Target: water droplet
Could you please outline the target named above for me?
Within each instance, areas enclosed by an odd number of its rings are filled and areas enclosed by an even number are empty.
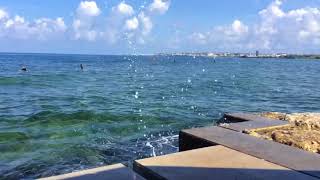
[[[134,98],[135,97],[137,100],[139,97],[139,92],[135,92]]]

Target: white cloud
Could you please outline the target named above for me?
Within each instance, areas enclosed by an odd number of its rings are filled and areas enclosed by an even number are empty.
[[[191,34],[189,40],[200,45],[209,45],[212,47],[221,48],[225,50],[235,50],[239,51],[244,50],[248,50],[261,49],[271,51],[288,51],[292,50],[296,51],[298,50],[303,51],[313,49],[317,49],[317,45],[319,45],[320,39],[320,8],[313,8],[309,7],[284,11],[281,7],[283,1],[275,0],[267,7],[259,12],[259,21],[249,26],[238,20],[236,20],[228,26],[219,26],[215,27],[210,31],[206,33],[198,32]]]
[[[199,32],[197,33],[193,33],[189,38],[189,39],[197,44],[203,44],[201,45],[206,44],[207,44],[208,38],[207,34],[203,33],[199,33]]]
[[[248,32],[248,26],[244,25],[241,21],[237,20],[236,20],[232,23],[231,28],[232,33],[234,33],[240,35],[244,34]]]
[[[6,11],[2,9],[0,9],[0,21],[9,17],[8,13]]]
[[[139,23],[138,19],[133,17],[132,17],[135,13],[135,12],[132,6],[123,1],[111,8],[111,11],[105,22],[102,24],[105,24],[105,27],[102,27],[102,32],[99,34],[103,37],[101,38],[107,41],[106,42],[110,44],[114,44],[118,42],[122,39],[122,43],[127,33],[127,31],[130,31],[130,35],[131,34],[138,29]]]
[[[221,47],[225,47],[229,45],[227,44],[232,44],[232,46],[240,46],[236,44],[241,44],[242,41],[248,36],[249,32],[249,27],[243,23],[239,20],[235,20],[234,22],[229,25],[223,26],[218,26],[212,29],[211,31],[203,33],[201,32],[196,32],[190,35],[189,40],[199,45],[209,45],[207,44],[214,45],[218,45]]]
[[[276,0],[270,4],[267,8],[259,12],[260,18],[260,23],[256,27],[253,32],[251,40],[251,44],[259,48],[270,50],[275,49],[297,49],[302,50],[306,48],[314,48],[316,44],[320,38],[320,12],[318,8],[310,8],[310,7],[291,10],[286,12],[281,9],[282,1]]]
[[[82,39],[90,41],[95,41],[99,33],[96,29],[95,24],[96,17],[100,15],[102,13],[101,12],[95,1],[81,1],[79,5],[76,12],[76,17],[73,22],[74,37],[77,41],[78,40]]]
[[[150,4],[150,6],[148,8],[150,12],[155,13],[163,14],[167,12],[169,8],[170,4],[170,1],[168,0],[154,0],[152,4]]]
[[[74,18],[70,25],[72,28],[68,28],[63,18],[59,17],[55,19],[47,18],[40,18],[29,21],[22,16],[16,15],[11,17],[8,12],[0,8],[0,37],[6,37],[18,39],[29,39],[29,38],[41,40],[45,40],[59,36],[62,36],[68,38],[65,40],[84,40],[89,41],[104,40],[110,43],[124,43],[131,44],[131,46],[136,43],[144,43],[152,39],[152,32],[154,25],[153,18],[158,15],[162,15],[168,11],[171,2],[167,0],[154,0],[148,5],[145,4],[136,10],[131,5],[124,1],[121,1],[111,9],[109,13],[103,13],[102,10],[94,0],[81,0],[74,12]],[[108,14],[105,17],[101,14]]]
[[[131,5],[121,2],[117,5],[113,7],[110,16],[108,17],[107,26],[106,30],[103,33],[104,38],[109,42],[114,43],[120,40],[123,42],[128,42],[128,44],[132,45],[136,43],[140,44],[144,44],[149,38],[148,36],[150,35],[153,28],[153,23],[152,18],[156,15],[165,13],[168,9],[170,4],[169,1],[162,1],[156,0],[146,8],[140,8],[140,12],[136,12]]]
[[[67,30],[67,26],[66,26],[64,21],[63,18],[59,17],[54,20],[47,18],[42,18],[35,21],[36,28],[37,26],[38,28],[36,29],[44,29],[46,31],[64,32]]]
[[[77,13],[78,17],[79,15],[84,16],[96,16],[100,15],[101,12],[97,5],[95,1],[81,1],[79,5],[77,11]]]
[[[132,18],[127,20],[126,19],[125,25],[125,29],[126,29],[130,31],[135,30],[139,27],[139,22],[137,18],[135,17]]]
[[[266,18],[283,17],[285,14],[280,7],[282,5],[282,1],[280,0],[276,0],[272,2],[267,8],[260,11],[259,14],[260,15],[264,17],[265,18]]]
[[[248,33],[249,29],[249,27],[241,22],[240,20],[234,20],[232,24],[227,26],[221,26],[215,27],[213,31],[209,33],[212,36],[221,36],[221,35],[225,38],[240,38]]]
[[[134,12],[133,7],[128,4],[124,3],[126,2],[122,2],[120,3],[115,7],[112,8],[113,11],[117,14],[126,16],[130,16],[134,14]]]
[[[145,13],[141,12],[143,13],[140,13],[138,17],[139,17],[139,19],[142,24],[142,33],[145,37],[147,35],[152,31],[153,25],[151,18],[145,15]]]
[[[5,11],[0,9],[0,36],[3,37],[13,39],[32,39],[45,40],[55,38],[60,35],[62,35],[65,31],[66,33],[67,27],[64,21],[61,17],[54,19],[47,18],[43,18],[37,19],[32,22],[27,21],[25,18],[18,15],[13,16],[15,17],[11,17],[8,15],[10,14]]]

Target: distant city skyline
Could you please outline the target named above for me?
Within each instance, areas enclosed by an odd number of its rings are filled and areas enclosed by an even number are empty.
[[[146,54],[184,52],[249,52],[261,54],[268,53],[315,54],[320,54],[320,0],[295,1],[283,0],[256,0],[234,1],[230,0],[220,1],[204,0],[200,1],[192,0],[188,1],[166,0],[102,0],[90,1],[73,0],[67,1],[59,0],[51,1],[31,0],[27,1],[19,0],[5,0],[0,2],[0,52],[62,53],[67,54]]]

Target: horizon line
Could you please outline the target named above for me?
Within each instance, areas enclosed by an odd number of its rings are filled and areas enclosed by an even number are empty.
[[[163,52],[153,53],[129,54],[108,54],[94,53],[90,54],[86,53],[68,53],[48,52],[0,52],[0,56],[2,54],[12,54],[17,55],[22,54],[26,54],[53,55],[74,55],[93,56],[150,56],[161,55],[166,54],[164,55],[169,55],[185,54],[189,53],[190,54],[212,53],[219,54],[225,53],[234,54],[253,54],[256,52],[234,52],[224,51],[220,52],[208,51],[195,52],[189,51],[184,51],[179,52]],[[296,55],[300,55],[319,56],[320,54],[310,53],[297,53],[277,52],[273,52],[271,53],[260,53],[263,54],[269,55],[272,54],[279,54]]]

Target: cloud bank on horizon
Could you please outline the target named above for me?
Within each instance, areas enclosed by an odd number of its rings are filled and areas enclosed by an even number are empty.
[[[189,37],[191,41],[195,42],[200,45],[211,45],[224,47],[221,49],[238,49],[243,50],[248,49],[277,50],[281,50],[285,51],[289,49],[293,49],[293,51],[310,50],[314,50],[320,52],[320,9],[309,7],[285,11],[281,9],[283,1],[279,0],[275,0],[267,7],[258,13],[259,18],[259,22],[251,25],[247,25],[239,20],[234,20],[233,23],[227,26],[220,26],[213,28],[213,30],[206,32],[195,32]]]
[[[95,43],[99,46],[105,45],[106,49],[119,45],[124,47],[118,51],[128,52],[127,47],[130,50],[140,47],[143,54],[144,47],[157,45],[153,52],[166,51],[183,51],[191,49],[195,51],[199,50],[230,51],[245,51],[258,49],[268,51],[275,51],[320,52],[320,8],[307,6],[302,8],[292,9],[286,11],[281,7],[285,1],[281,0],[273,0],[268,6],[261,10],[255,15],[259,18],[257,22],[242,22],[240,17],[236,19],[228,25],[215,25],[210,30],[194,31],[189,29],[188,34],[178,35],[169,34],[159,36],[154,26],[155,21],[162,18],[170,11],[170,7],[174,0],[153,0],[148,4],[145,3],[136,9],[131,5],[125,1],[121,1],[107,12],[94,1],[81,1],[73,11],[72,22],[66,23],[64,17],[49,18],[45,17],[37,19],[29,20],[17,14],[12,14],[0,6],[0,44],[6,40],[17,42],[34,41],[45,42],[49,43],[58,39],[60,42],[77,43],[77,42],[94,44]],[[163,42],[159,39],[167,39]]]

